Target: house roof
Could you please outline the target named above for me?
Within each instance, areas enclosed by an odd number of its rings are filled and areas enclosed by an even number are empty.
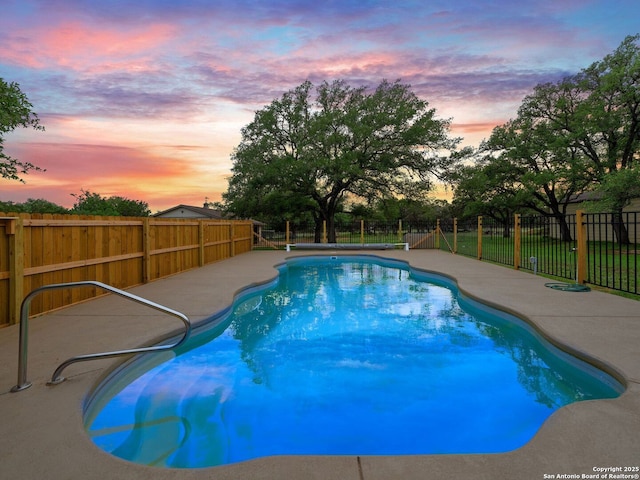
[[[602,198],[602,194],[598,192],[589,191],[578,194],[570,195],[568,203],[581,203],[587,201],[593,201],[598,200]]]
[[[181,210],[187,210],[197,215],[201,218],[207,218],[219,220],[226,220],[233,219],[233,217],[225,216],[220,210],[204,207],[200,207],[182,204],[176,206],[152,215],[154,217],[167,217],[171,218],[171,213]],[[248,219],[255,225],[259,225],[264,226],[264,223],[256,220]],[[183,217],[176,214],[176,218]]]
[[[219,219],[223,218],[221,211],[214,209],[181,204],[176,206],[152,215],[156,217],[166,216],[174,211],[181,210],[188,210],[201,216],[206,218]]]

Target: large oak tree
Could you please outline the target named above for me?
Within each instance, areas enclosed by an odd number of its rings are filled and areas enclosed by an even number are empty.
[[[434,179],[445,171],[456,156],[452,154],[460,139],[449,137],[450,121],[436,118],[436,113],[405,84],[385,81],[372,91],[364,87],[351,87],[342,80],[321,83],[316,89],[308,80],[257,112],[253,121],[242,129],[242,140],[233,153],[233,174],[224,198],[229,210],[239,216],[259,216],[273,209],[289,205],[293,213],[308,211],[316,221],[316,238],[318,242],[322,221],[327,221],[329,241],[336,242],[334,218],[347,194],[369,200],[391,195],[409,196],[430,190]]]

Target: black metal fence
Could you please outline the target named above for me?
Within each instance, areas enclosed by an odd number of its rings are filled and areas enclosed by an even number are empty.
[[[514,266],[514,224],[513,217],[503,221],[499,221],[491,219],[483,219],[480,225],[482,237],[482,241],[479,245],[480,253],[481,258],[489,261]]]
[[[562,238],[561,230],[556,220],[550,217],[538,216],[529,216],[521,217],[520,229],[521,235],[521,257],[520,268],[530,270],[534,272],[572,280],[577,282],[577,266],[576,215],[566,215],[565,219],[566,225],[571,235],[570,240]]]
[[[640,229],[639,220],[640,212],[624,212],[620,217],[610,214],[597,213],[585,214],[587,227],[588,275],[587,281],[592,284],[612,289],[636,294],[640,294],[640,258],[639,254],[640,246]]]
[[[522,216],[503,222],[486,218],[458,224],[457,235],[447,234],[457,245],[456,253],[505,265],[516,266],[533,272],[566,279],[577,282],[579,255],[585,255],[586,272],[580,276],[589,284],[640,295],[640,212],[624,212],[620,217],[607,213],[587,213],[581,215],[582,225],[577,225],[577,214],[565,215],[566,226],[562,226],[556,218],[544,216]],[[579,252],[578,237],[584,232],[583,252]],[[449,250],[447,246],[441,244],[440,249]]]
[[[626,212],[619,216],[608,213],[585,213],[565,215],[564,224],[556,218],[545,216],[518,216],[502,221],[485,217],[466,222],[458,222],[454,219],[443,219],[433,223],[355,221],[351,222],[338,222],[336,226],[336,243],[408,243],[411,249],[439,249],[459,254],[576,282],[581,281],[611,289],[640,295],[640,237],[639,212]],[[326,225],[283,223],[276,226],[263,225],[254,229],[254,248],[285,248],[286,244],[328,242],[328,233]],[[579,278],[578,269],[580,261],[583,265]]]

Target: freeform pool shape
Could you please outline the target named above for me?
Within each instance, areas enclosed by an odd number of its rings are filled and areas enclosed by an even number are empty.
[[[516,449],[530,440],[545,420],[557,409],[575,401],[617,397],[625,389],[613,377],[549,344],[525,321],[461,296],[452,280],[410,268],[404,263],[367,256],[318,256],[289,259],[274,282],[242,291],[231,308],[215,316],[173,358],[146,355],[119,370],[95,392],[86,409],[86,428],[95,443],[107,452],[130,461],[157,466],[185,468],[214,466],[277,454],[383,454],[496,453]]]

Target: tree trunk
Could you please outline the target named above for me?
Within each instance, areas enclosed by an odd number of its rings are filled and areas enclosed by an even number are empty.
[[[510,220],[506,219],[502,221],[503,229],[503,238],[510,238],[511,236],[511,225]]]
[[[317,243],[321,243],[322,241],[323,224],[323,220],[322,217],[317,217],[316,219],[315,217],[314,238],[314,242]]]
[[[328,243],[337,243],[337,238],[335,218],[336,213],[338,205],[339,198],[338,194],[329,198],[327,205],[326,214],[327,227]]]
[[[327,222],[328,242],[329,243],[337,243],[337,238],[335,221],[335,217],[336,216],[332,215],[328,218]]]
[[[630,244],[629,234],[624,221],[622,211],[618,209],[618,211],[611,213],[611,223],[617,243],[620,245],[626,245]]]
[[[565,215],[559,213],[554,215],[554,217],[558,223],[559,230],[560,234],[560,239],[565,242],[570,242],[573,240],[570,228],[567,222]]]

